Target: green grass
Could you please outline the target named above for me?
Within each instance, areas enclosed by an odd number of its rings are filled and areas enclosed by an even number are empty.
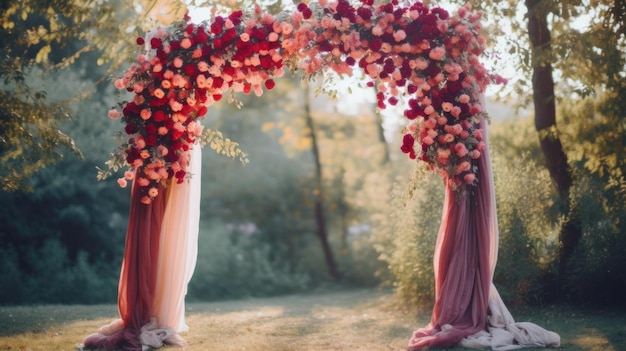
[[[192,303],[187,305],[187,321],[191,330],[182,335],[190,345],[183,350],[198,351],[229,351],[233,350],[260,351],[383,351],[404,350],[413,330],[426,324],[430,318],[429,313],[417,314],[390,308],[393,297],[389,294],[372,290],[354,290],[315,294],[207,303]],[[0,307],[0,350],[75,350],[85,336],[117,317],[117,311],[115,305],[98,305],[94,306],[56,306]],[[596,350],[611,351],[626,350],[626,313],[614,311],[585,311],[571,307],[560,306],[512,312],[517,321],[531,321],[560,334],[562,339],[561,350]],[[448,350],[465,350],[462,348],[452,348]]]

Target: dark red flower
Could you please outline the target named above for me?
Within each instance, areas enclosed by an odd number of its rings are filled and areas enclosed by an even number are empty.
[[[234,25],[238,25],[240,24],[242,20],[243,12],[240,10],[235,10],[237,11],[232,12],[228,17]]]
[[[159,38],[152,38],[150,42],[151,46],[153,49],[157,49],[161,47],[162,45],[162,40]]]
[[[226,30],[222,36],[222,39],[224,43],[228,43],[232,41],[236,38],[237,38],[237,33],[235,29],[233,28],[229,28],[231,29]]]
[[[188,24],[185,30],[185,32],[189,35],[191,35],[193,33],[195,26],[195,25],[191,23],[189,24]]]
[[[273,61],[271,57],[267,55],[265,55],[260,58],[261,67],[266,70],[270,69],[273,65]]]
[[[137,129],[135,125],[133,124],[126,124],[125,128],[125,132],[129,135],[131,135],[137,132]]]
[[[441,20],[445,20],[449,18],[449,13],[444,9],[437,7],[432,9],[431,8],[431,12],[437,15]]]
[[[214,38],[213,43],[213,47],[218,50],[221,49],[222,49],[223,45],[221,38]]]
[[[369,44],[369,49],[376,52],[377,51],[379,51],[382,46],[383,43],[381,39],[375,38],[371,40]]]
[[[156,146],[157,142],[157,138],[156,135],[148,135],[150,136],[146,136],[145,139],[146,145],[151,146]]]
[[[196,72],[196,65],[192,63],[189,63],[183,67],[183,70],[186,75],[191,76]]]
[[[197,116],[200,117],[205,116],[208,111],[207,107],[203,105],[203,106],[200,107],[196,113]]]
[[[208,36],[203,27],[199,27],[197,33],[194,37],[194,41],[199,44],[206,43],[208,39]]]
[[[222,87],[224,81],[223,78],[219,77],[215,77],[213,78],[212,87],[214,88],[218,88]]]
[[[168,119],[168,117],[166,113],[161,110],[156,110],[152,115],[153,120],[156,122],[162,122]]]
[[[136,41],[137,45],[144,45],[145,43],[145,41],[143,37],[140,37],[136,38]]]
[[[369,22],[372,16],[372,12],[370,8],[362,7],[361,7],[357,9],[357,13],[362,19]]]
[[[147,123],[144,128],[147,135],[156,135],[158,130],[157,126],[153,123]]]
[[[223,29],[223,27],[221,23],[218,23],[217,19],[216,17],[216,21],[212,23],[210,27],[211,33],[218,35],[218,34],[222,33]],[[220,18],[219,16],[218,18]]]
[[[180,170],[175,173],[175,177],[177,178],[177,183],[180,184],[184,182],[184,179],[186,175],[186,172],[184,170]]]
[[[273,79],[269,79],[265,81],[265,87],[269,90],[273,89],[275,85],[275,83]]]

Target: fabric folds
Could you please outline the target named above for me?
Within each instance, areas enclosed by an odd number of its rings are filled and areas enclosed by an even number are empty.
[[[191,162],[188,169],[192,175],[191,179],[180,184],[169,182],[166,187],[159,185],[159,195],[148,205],[141,203],[141,187],[133,185],[131,192],[131,201],[124,255],[118,289],[118,307],[120,318],[101,328],[98,332],[87,337],[83,342],[85,348],[103,350],[141,350],[147,347],[157,348],[165,344],[171,345],[184,346],[185,342],[178,333],[187,329],[184,319],[184,300],[189,282],[193,273],[197,256],[197,243],[199,224],[201,148],[197,146],[191,150]]]
[[[560,336],[531,323],[515,323],[510,313],[502,301],[492,281],[498,255],[498,228],[494,187],[488,147],[486,147],[478,161],[478,186],[468,188],[467,194],[462,195],[456,192],[448,182],[445,187],[445,195],[441,225],[438,234],[434,257],[435,293],[435,303],[429,325],[414,332],[408,344],[408,350],[421,350],[426,348],[449,347],[458,344],[465,347],[480,348],[490,348],[494,350],[508,350],[531,346],[560,346]],[[481,118],[484,140],[488,146],[486,122]]]

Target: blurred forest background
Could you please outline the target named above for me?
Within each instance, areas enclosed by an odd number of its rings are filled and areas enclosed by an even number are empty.
[[[238,142],[251,161],[245,166],[205,148],[203,158],[201,224],[198,264],[187,295],[190,300],[212,300],[294,293],[332,286],[391,286],[406,306],[431,308],[433,300],[432,256],[441,215],[443,187],[438,176],[423,173],[399,151],[400,111],[377,112],[372,91],[357,90],[350,96],[345,84],[339,85],[338,100],[316,92],[323,82],[304,85],[297,76],[282,78],[264,97],[239,96],[244,108],[223,102],[212,108],[203,124]],[[490,130],[500,230],[500,254],[494,280],[506,302],[515,305],[553,303],[563,301],[624,305],[626,289],[626,45],[626,4],[620,0],[512,1],[469,1],[484,10],[495,52],[488,60],[504,75],[517,74],[487,107],[492,119]],[[96,166],[103,166],[115,144],[114,136],[122,124],[107,117],[107,111],[122,100],[111,83],[135,57],[135,38],[158,24],[182,18],[181,7],[174,1],[138,0],[26,0],[0,2],[0,299],[0,304],[83,303],[114,303],[127,221],[129,190],[119,188],[114,179],[96,182]],[[250,8],[252,1],[192,2],[201,7]],[[552,36],[542,43],[532,38],[539,27]],[[261,4],[275,14],[288,5],[270,2]],[[549,166],[557,159],[559,173]]]

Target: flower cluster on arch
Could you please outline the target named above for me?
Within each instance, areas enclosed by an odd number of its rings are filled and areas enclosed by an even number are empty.
[[[488,72],[480,62],[486,42],[481,33],[480,12],[474,12],[468,4],[452,15],[440,7],[430,8],[419,2],[404,6],[395,1],[375,6],[371,0],[357,2],[320,0],[313,4],[299,3],[295,10],[274,16],[256,7],[252,13],[235,11],[228,15],[217,15],[197,25],[188,19],[167,27],[161,27],[136,40],[145,49],[125,74],[115,82],[116,87],[134,93],[133,100],[121,103],[121,111],[111,110],[108,116],[122,119],[128,138],[120,148],[129,169],[118,182],[123,186],[133,178],[146,191],[142,201],[147,204],[158,194],[157,182],[173,179],[181,183],[187,176],[188,152],[203,131],[199,119],[207,113],[207,108],[228,92],[262,95],[264,90],[274,88],[274,78],[282,76],[285,70],[301,70],[310,76],[327,69],[350,76],[355,70],[364,73],[368,86],[377,88],[378,107],[382,109],[390,105],[405,104],[404,116],[409,120],[400,149],[411,158],[425,162],[458,187],[476,183],[476,162],[485,146],[479,122],[482,109],[478,99],[488,84],[506,82],[499,76]]]

